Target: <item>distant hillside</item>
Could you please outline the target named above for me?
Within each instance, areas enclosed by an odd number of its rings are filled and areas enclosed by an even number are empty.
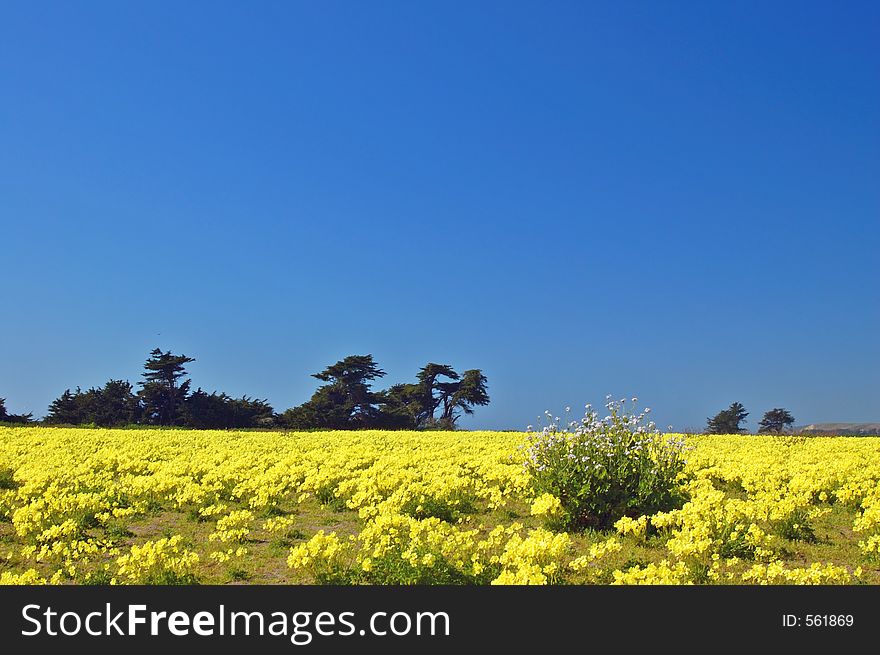
[[[798,433],[802,434],[823,435],[880,435],[880,423],[822,423],[802,426],[797,426],[793,429]]]

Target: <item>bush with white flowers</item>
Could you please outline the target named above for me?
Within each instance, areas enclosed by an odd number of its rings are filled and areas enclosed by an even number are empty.
[[[656,428],[653,422],[646,422],[647,409],[635,414],[635,397],[632,411],[627,411],[626,400],[615,401],[608,398],[608,415],[603,418],[587,404],[583,420],[570,422],[564,429],[547,413],[552,422],[540,432],[530,432],[526,445],[524,466],[530,475],[536,497],[544,500],[541,506],[548,505],[547,494],[559,500],[547,514],[550,526],[573,531],[588,528],[605,529],[624,516],[634,517],[681,507],[685,500],[682,484],[685,464],[684,453],[686,449],[683,439],[666,438]]]

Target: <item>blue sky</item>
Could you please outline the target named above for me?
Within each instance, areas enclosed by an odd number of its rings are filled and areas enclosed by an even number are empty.
[[[155,346],[196,357],[189,369],[195,386],[268,399],[279,410],[306,401],[318,383],[308,375],[349,354],[371,353],[388,373],[381,386],[410,379],[428,360],[485,371],[493,403],[461,423],[470,428],[522,429],[544,411],[637,394],[662,426],[695,427],[737,399],[751,412],[747,429],[770,407],[787,407],[799,422],[880,420],[880,275],[876,266],[880,240],[880,7],[875,3],[616,3],[557,2],[254,2],[4,3],[0,13],[0,298],[0,392],[10,411],[40,414],[67,387],[100,385],[109,378],[139,379],[142,363]]]

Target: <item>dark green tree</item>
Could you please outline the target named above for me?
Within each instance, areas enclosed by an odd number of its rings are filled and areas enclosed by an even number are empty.
[[[104,427],[122,426],[137,423],[140,416],[140,404],[138,396],[134,394],[132,386],[127,380],[110,380],[101,388],[91,388],[84,392],[79,388],[72,394],[69,388],[58,398],[51,403],[44,422],[51,424],[68,424],[73,425],[92,424]]]
[[[210,394],[199,388],[184,401],[183,414],[183,423],[188,427],[199,429],[221,429],[227,427],[230,417],[228,406],[229,397],[225,393],[218,394],[214,392]]]
[[[346,401],[346,394],[338,388],[331,385],[323,385],[316,390],[309,401],[285,411],[279,419],[282,426],[292,429],[348,429],[355,427],[350,424],[351,410]]]
[[[445,398],[451,393],[448,391],[461,376],[450,366],[446,364],[427,363],[417,374],[418,384],[421,390],[423,410],[420,414],[418,423],[420,427],[435,426],[435,414]],[[442,377],[454,382],[444,382],[438,379]]]
[[[328,383],[318,388],[309,401],[284,413],[281,418],[282,424],[293,429],[323,428],[328,429],[352,429],[376,427],[381,417],[377,405],[381,398],[370,390],[370,382],[386,374],[374,361],[372,355],[352,355],[330,366],[323,371],[312,376]]]
[[[275,426],[276,415],[273,408],[266,399],[254,399],[247,396],[243,396],[240,398],[231,398],[229,402],[232,409],[232,427],[253,428],[259,427],[268,428]]]
[[[213,392],[209,394],[199,388],[184,401],[183,415],[184,425],[199,429],[235,429],[261,427],[271,427],[273,421],[274,411],[267,401],[254,399],[244,396],[238,399],[231,397],[224,393]]]
[[[89,410],[89,422],[104,427],[122,426],[137,423],[140,417],[140,402],[131,385],[128,381],[110,379],[101,389],[89,390],[92,395]]]
[[[183,421],[183,408],[189,393],[191,381],[182,379],[186,374],[185,365],[196,360],[184,355],[174,355],[170,352],[163,352],[157,347],[151,352],[151,356],[144,365],[146,372],[141,375],[146,379],[139,384],[143,387],[139,393],[143,410],[142,418],[145,423],[165,426],[180,425]]]
[[[87,422],[86,416],[87,410],[85,399],[85,395],[78,386],[76,391],[71,393],[70,389],[65,390],[60,397],[54,400],[49,406],[48,412],[44,420],[48,424],[80,425]]]
[[[711,434],[738,434],[744,431],[741,424],[749,414],[740,402],[734,402],[727,409],[720,412],[714,417],[707,419],[707,424],[706,433]]]
[[[22,423],[22,424],[31,422],[32,418],[32,413],[18,415],[14,414],[9,414],[5,406],[5,399],[0,397],[0,422],[11,423]]]
[[[429,428],[454,429],[461,413],[472,414],[476,405],[487,405],[489,401],[486,379],[478,369],[467,370],[461,377],[451,366],[444,364],[428,363],[417,374],[417,383],[396,385],[380,394],[381,409],[383,416],[383,427]]]
[[[383,429],[417,429],[426,415],[426,408],[424,388],[421,384],[397,384],[377,393],[380,415],[377,427]]]
[[[765,412],[759,424],[758,433],[771,433],[780,434],[792,427],[795,421],[791,413],[783,408],[775,408]]]
[[[469,415],[474,413],[474,407],[478,405],[483,406],[490,404],[487,389],[487,379],[479,369],[471,369],[464,372],[459,380],[449,383],[444,383],[440,385],[442,413],[440,417],[440,424],[453,430],[462,412]]]

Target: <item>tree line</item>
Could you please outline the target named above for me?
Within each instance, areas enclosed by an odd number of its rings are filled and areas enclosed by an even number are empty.
[[[9,414],[5,406],[5,399],[0,397],[0,423],[29,423],[32,419],[32,413],[18,415],[14,414]]]
[[[267,401],[246,396],[235,398],[223,392],[206,392],[200,387],[193,391],[185,366],[196,359],[155,348],[146,361],[138,390],[128,380],[112,379],[99,388],[66,390],[52,402],[42,423],[52,425],[91,425],[106,427],[137,425],[186,427],[200,429],[281,428],[298,430],[317,429],[455,429],[460,416],[474,414],[475,407],[489,405],[486,378],[479,369],[469,369],[460,374],[447,364],[428,363],[420,369],[414,382],[394,385],[384,390],[372,391],[372,382],[386,375],[370,355],[351,355],[311,376],[323,382],[307,402],[278,414]],[[749,414],[741,403],[736,402],[707,420],[705,432],[711,434],[737,434],[745,431],[742,425]],[[796,419],[785,408],[774,408],[764,413],[757,433],[781,434],[790,431]],[[33,414],[9,414],[4,399],[0,397],[0,423],[33,423]]]
[[[311,376],[323,382],[308,401],[278,414],[267,401],[246,396],[235,398],[223,392],[206,392],[200,387],[193,391],[185,366],[196,359],[155,348],[146,361],[138,390],[127,380],[111,379],[101,387],[68,389],[52,402],[42,423],[50,425],[90,425],[109,427],[135,425],[188,427],[202,429],[281,428],[301,430],[312,429],[455,429],[459,418],[465,414],[473,414],[475,407],[488,405],[487,379],[478,368],[458,374],[450,365],[430,363],[421,368],[414,383],[394,385],[385,390],[373,391],[372,382],[386,375],[370,355],[352,355]],[[0,422],[32,423],[32,414],[14,415],[6,413],[4,399],[0,398]]]
[[[740,402],[734,402],[726,409],[707,419],[706,434],[738,434],[745,431],[742,425],[749,413]],[[758,434],[780,434],[791,431],[795,421],[793,415],[787,410],[783,408],[774,408],[764,413],[759,425]]]

